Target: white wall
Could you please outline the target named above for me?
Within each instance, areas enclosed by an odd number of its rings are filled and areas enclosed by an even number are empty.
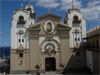
[[[27,28],[29,28],[29,25],[34,24],[34,19],[32,19],[30,18],[30,12],[27,11],[25,10],[21,10],[22,9],[14,11],[14,14],[12,18],[12,27],[11,27],[11,49],[15,49],[18,48],[20,46],[20,43],[24,48],[29,48],[29,38],[28,37],[29,36],[29,33],[28,31]],[[24,17],[24,21],[26,21],[26,23],[25,24],[17,24],[17,22],[19,21],[19,16],[23,16]],[[19,30],[23,30],[24,34],[23,35],[20,35],[18,34]],[[20,38],[21,38],[21,43],[19,41]],[[22,42],[22,39],[24,39],[24,42]],[[32,12],[34,12],[34,10]],[[31,6],[32,7],[32,6]],[[33,8],[32,9],[33,9]]]

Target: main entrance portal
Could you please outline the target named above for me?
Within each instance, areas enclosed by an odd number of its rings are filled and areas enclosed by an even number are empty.
[[[48,71],[55,71],[56,69],[56,63],[55,58],[51,57],[52,58],[46,58],[45,61],[45,70]]]

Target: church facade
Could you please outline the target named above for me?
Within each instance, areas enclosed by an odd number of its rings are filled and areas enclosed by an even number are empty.
[[[74,50],[70,48],[70,41],[72,36],[69,34],[71,34],[70,31],[72,29],[71,26],[67,25],[69,24],[67,22],[66,24],[60,21],[60,20],[62,17],[49,13],[38,17],[37,16],[38,22],[35,23],[35,14],[34,9],[32,4],[27,4],[25,8],[21,7],[23,8],[18,9],[14,12],[14,16],[12,18],[11,38],[11,73],[21,73],[34,72],[38,69],[35,67],[39,67],[41,72],[46,71],[56,71],[62,68],[61,67],[60,65],[64,65],[64,68],[77,68],[85,66],[85,58],[84,56],[85,52],[83,51],[74,51]],[[81,55],[77,56],[77,52],[84,53]],[[78,35],[81,36],[81,35],[82,34]],[[79,30],[81,31],[80,28]]]

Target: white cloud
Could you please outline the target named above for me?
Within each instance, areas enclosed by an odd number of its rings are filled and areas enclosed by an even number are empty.
[[[82,1],[80,0],[81,1],[77,0],[74,0],[74,7],[76,8],[80,8],[85,16],[86,19],[90,21],[92,21],[99,20],[100,18],[100,1],[98,0],[90,1],[87,3],[87,7],[83,5],[82,6]],[[72,8],[72,0],[61,0],[61,5],[60,9],[62,10],[66,10],[66,11],[71,8]],[[81,7],[86,7],[84,8]],[[86,4],[85,3],[85,5],[86,5]]]
[[[37,0],[36,3],[36,5],[41,7],[48,8],[55,8],[59,6],[61,4],[57,1],[59,0]]]
[[[67,9],[72,8],[72,0],[61,0],[61,8],[59,9],[64,10],[69,10]],[[74,0],[74,7],[77,8],[81,8],[82,6],[81,7],[81,2],[77,0]]]
[[[87,4],[87,8],[85,5],[84,7],[84,3],[82,6],[82,1],[80,0],[74,0],[74,7],[76,8],[80,8],[85,16],[86,19],[90,21],[97,20],[99,20],[100,18],[100,0],[89,0]],[[71,8],[72,8],[72,0],[34,0],[32,1],[36,1],[36,5],[40,7],[49,8],[55,8],[59,7],[60,10],[62,10],[66,11]]]
[[[88,2],[88,7],[94,7],[100,4],[100,1],[93,1],[95,2],[92,1],[90,2]]]
[[[100,18],[100,5],[98,5],[100,2],[100,1],[96,1],[92,2],[89,2],[87,8],[82,8],[82,12],[83,12],[87,20],[92,21],[99,20]]]

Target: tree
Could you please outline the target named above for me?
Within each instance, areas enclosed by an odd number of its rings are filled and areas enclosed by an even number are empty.
[[[40,66],[38,64],[34,67],[38,70],[40,69]]]
[[[59,65],[61,69],[61,72],[63,72],[64,66],[65,65],[60,63]]]
[[[40,67],[38,64],[34,67],[37,69],[37,75],[40,75],[39,71]]]

